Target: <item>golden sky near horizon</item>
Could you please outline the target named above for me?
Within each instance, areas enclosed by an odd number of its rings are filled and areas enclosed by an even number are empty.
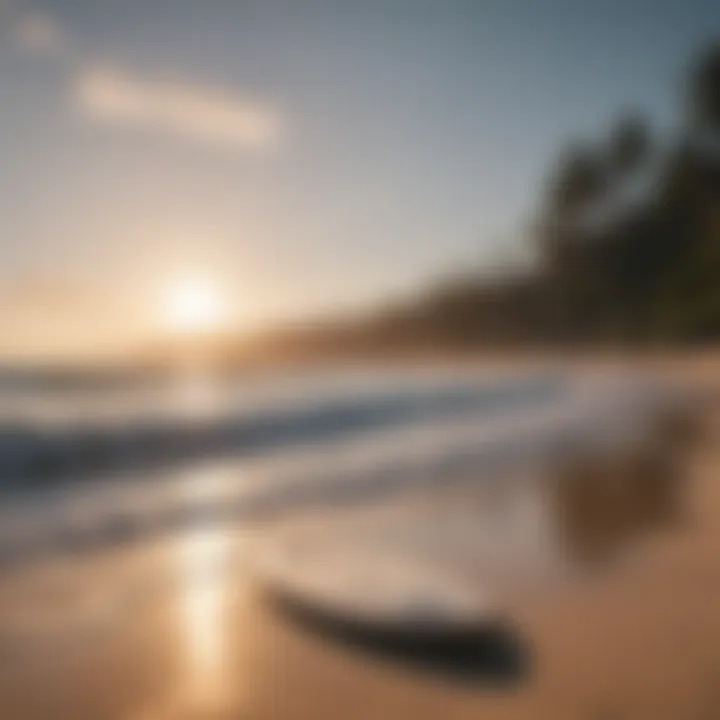
[[[139,350],[157,340],[178,335],[190,335],[241,329],[241,324],[235,315],[234,301],[219,280],[209,275],[186,273],[158,279],[157,287],[128,287],[124,293],[55,279],[43,278],[28,279],[0,288],[0,305],[13,310],[0,315],[0,355],[10,358],[97,356]]]

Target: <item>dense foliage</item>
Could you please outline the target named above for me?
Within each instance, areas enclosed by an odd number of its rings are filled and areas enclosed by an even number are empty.
[[[600,142],[577,144],[563,150],[543,188],[538,221],[530,236],[537,263],[523,274],[512,277],[451,283],[413,309],[426,321],[457,340],[472,343],[481,338],[577,341],[705,341],[720,338],[720,44],[703,53],[691,71],[682,112],[682,123],[675,136],[662,146],[655,139],[648,121],[638,117],[623,117]]]
[[[341,354],[411,348],[463,350],[516,344],[695,343],[720,340],[720,44],[708,48],[691,68],[680,111],[681,121],[672,137],[659,142],[647,120],[636,116],[623,116],[603,139],[564,147],[541,188],[537,221],[526,237],[532,262],[508,274],[462,274],[403,304],[384,308],[370,317],[274,333],[259,344],[271,353]]]

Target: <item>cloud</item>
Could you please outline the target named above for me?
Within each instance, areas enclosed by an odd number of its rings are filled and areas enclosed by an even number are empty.
[[[151,130],[158,133],[168,134],[200,143],[247,151],[265,150],[275,148],[283,138],[283,119],[277,109],[267,104],[214,89],[175,82],[144,79],[116,69],[95,67],[78,69],[74,84],[75,100],[80,110],[95,120],[112,124]]]
[[[13,37],[17,45],[23,50],[37,54],[56,54],[68,49],[68,39],[65,32],[58,22],[52,16],[41,12],[27,11],[15,17],[12,28]]]
[[[73,103],[82,113],[94,120],[108,124],[152,131],[207,145],[213,145],[240,151],[258,151],[274,149],[283,139],[285,125],[283,115],[271,104],[218,89],[179,82],[149,78],[99,63],[96,57],[86,54],[58,20],[49,13],[24,7],[16,0],[0,0],[0,19],[17,48],[33,56],[42,56],[61,63],[71,79]]]

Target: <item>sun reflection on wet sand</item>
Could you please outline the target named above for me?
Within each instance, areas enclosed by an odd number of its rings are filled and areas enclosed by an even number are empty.
[[[175,539],[169,548],[168,560],[176,581],[173,586],[180,652],[178,673],[173,682],[173,686],[160,702],[154,703],[138,716],[138,720],[172,720],[180,718],[221,714],[237,700],[238,693],[230,674],[237,648],[232,648],[228,630],[231,612],[238,612],[238,595],[242,590],[241,568],[236,561],[242,534],[235,528],[216,522],[204,522],[190,528]],[[181,486],[183,496],[200,500],[218,491],[227,479],[222,472],[199,472]]]
[[[196,711],[216,711],[227,703],[229,686],[228,667],[230,663],[227,630],[231,589],[239,587],[232,576],[231,566],[238,536],[229,526],[214,522],[199,524],[177,539],[176,557],[179,580],[179,601],[180,625],[185,654],[182,684],[185,704]],[[229,479],[221,472],[197,472],[191,480],[183,485],[182,493],[196,500],[216,494]]]
[[[198,529],[180,540],[178,548],[181,576],[180,602],[181,620],[187,652],[187,667],[188,677],[185,685],[197,699],[206,698],[211,700],[221,694],[224,685],[222,676],[226,661],[226,647],[224,641],[224,611],[227,605],[227,564],[230,548],[228,534],[221,528],[216,526]]]

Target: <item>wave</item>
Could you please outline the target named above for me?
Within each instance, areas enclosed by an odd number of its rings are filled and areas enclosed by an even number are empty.
[[[240,396],[235,407],[226,408],[227,402],[217,402],[216,407],[196,412],[169,408],[151,408],[143,413],[123,416],[107,412],[78,420],[66,419],[51,421],[43,417],[26,420],[10,418],[0,422],[0,481],[5,488],[19,488],[84,478],[99,472],[165,465],[203,456],[263,454],[287,447],[339,441],[350,436],[429,421],[440,423],[452,418],[468,417],[505,412],[524,404],[528,406],[552,399],[562,388],[561,378],[546,375],[499,380],[484,378],[432,387],[412,386],[396,390],[368,387],[362,391],[289,402],[283,405],[255,398],[250,408],[245,407]],[[217,394],[223,398],[223,390],[215,388]]]
[[[132,427],[134,442],[128,443],[125,425],[64,431],[70,450],[59,456],[65,473],[84,467],[95,483],[25,482],[34,491],[4,503],[0,517],[0,565],[15,565],[39,554],[93,549],[197,524],[261,520],[306,508],[322,509],[376,502],[380,497],[442,484],[473,483],[519,471],[537,472],[585,453],[609,453],[648,442],[655,431],[654,421],[678,400],[670,393],[634,378],[542,375],[500,379],[484,377],[430,387],[350,394],[303,405],[267,408],[257,405],[247,413],[151,426]],[[121,475],[88,472],[94,466],[132,469]],[[103,438],[101,455],[86,452],[96,438]],[[45,448],[46,437],[40,433],[31,441]],[[137,470],[154,458],[156,466]],[[230,454],[225,460],[217,460],[224,449]],[[168,441],[156,445],[158,432]],[[201,463],[188,463],[188,459],[200,457]]]

